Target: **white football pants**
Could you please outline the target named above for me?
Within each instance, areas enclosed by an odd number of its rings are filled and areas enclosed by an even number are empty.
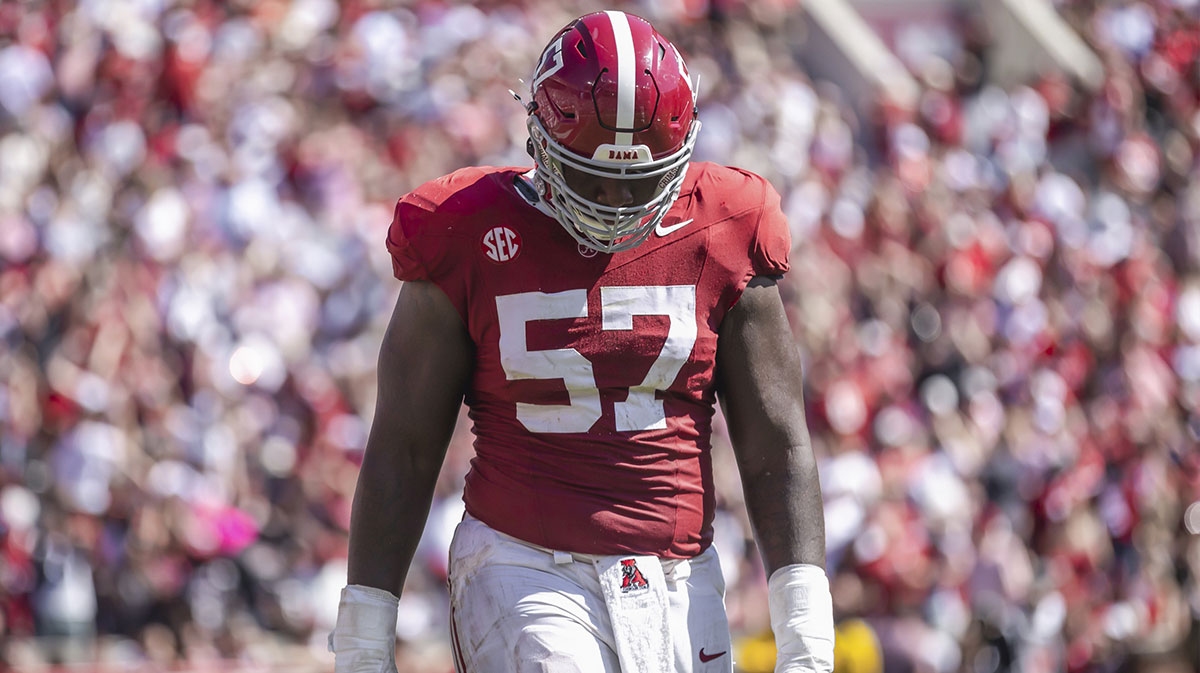
[[[716,552],[712,547],[692,560],[661,560],[644,556],[597,556],[554,552],[507,536],[468,515],[457,527],[450,550],[451,635],[457,673],[729,673],[733,670],[730,637],[723,601],[724,582]]]

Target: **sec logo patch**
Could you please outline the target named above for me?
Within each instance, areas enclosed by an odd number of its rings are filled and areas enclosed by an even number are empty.
[[[522,247],[521,237],[513,230],[503,226],[498,226],[487,231],[481,239],[481,249],[488,258],[497,263],[502,263],[510,261],[518,256]]]

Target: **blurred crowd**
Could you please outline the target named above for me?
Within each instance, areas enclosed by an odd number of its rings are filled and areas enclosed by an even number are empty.
[[[523,109],[511,99],[549,36],[592,3],[346,0],[33,0],[0,5],[0,667],[31,671],[80,661],[115,667],[323,670],[332,660],[323,650],[344,578],[349,509],[374,399],[374,357],[398,289],[383,242],[394,199],[422,182],[465,165],[525,165]],[[954,29],[897,40],[893,48],[921,84],[916,109],[847,99],[833,83],[812,81],[792,56],[806,25],[797,0],[611,3],[647,17],[679,46],[700,81],[701,133],[695,156],[760,172],[782,192],[795,243],[785,299],[806,361],[806,402],[826,500],[829,570],[840,628],[839,672],[1200,671],[1200,2],[1190,0],[1055,1],[1058,11],[1103,59],[1106,80],[1093,90],[1052,72],[1007,89],[989,80],[989,27],[965,11]],[[399,615],[399,670],[447,673],[445,554],[471,452],[468,422],[457,429]],[[765,588],[730,451],[720,440],[716,460],[720,505],[717,526],[740,670],[772,670]]]

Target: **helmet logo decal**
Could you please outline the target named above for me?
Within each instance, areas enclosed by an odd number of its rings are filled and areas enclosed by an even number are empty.
[[[628,18],[623,11],[606,11],[612,26],[617,53],[617,113],[616,128],[621,129],[633,128],[636,93],[636,74],[635,51],[632,34]],[[616,131],[614,145],[632,145],[633,133],[626,131]]]
[[[690,77],[687,71],[685,63],[682,56],[674,44],[670,44],[673,51],[678,67],[679,74],[681,79],[693,96],[693,101],[695,98],[695,91]]]
[[[510,261],[518,256],[522,247],[520,236],[513,230],[504,226],[497,226],[487,231],[481,241],[481,248],[485,255],[494,262],[501,263]]]
[[[535,93],[540,85],[544,80],[558,72],[563,66],[562,45],[563,37],[560,37],[549,45],[543,53],[542,57],[535,69],[535,77],[531,86],[531,92]]]

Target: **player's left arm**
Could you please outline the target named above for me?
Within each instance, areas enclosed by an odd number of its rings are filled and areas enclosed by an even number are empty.
[[[803,563],[824,568],[825,554],[823,506],[818,475],[804,413],[800,356],[789,326],[776,281],[762,276],[754,278],[721,324],[717,353],[717,375],[718,391],[742,479],[746,503],[768,575],[787,565]]]
[[[772,278],[761,276],[753,278],[736,305],[729,311],[720,328],[717,355],[717,387],[742,481],[746,505],[769,578],[771,618],[778,649],[776,672],[832,671],[833,632],[831,599],[824,570],[825,550],[823,507],[818,473],[803,409],[802,370],[798,349],[788,324],[778,286]]]

